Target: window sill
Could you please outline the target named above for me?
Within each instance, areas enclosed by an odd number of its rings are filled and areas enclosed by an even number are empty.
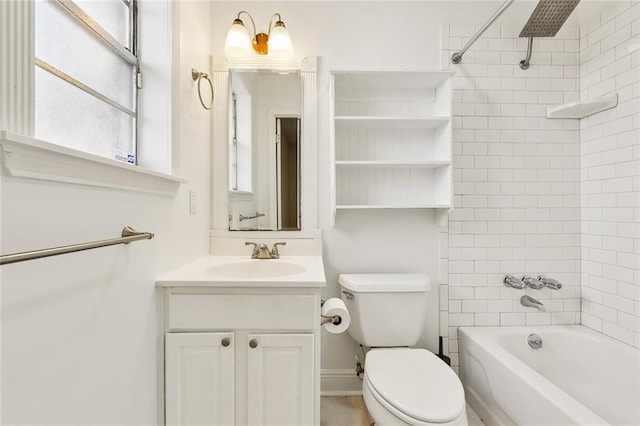
[[[100,187],[171,196],[175,195],[181,183],[186,183],[186,180],[174,176],[152,171],[117,161],[35,139],[18,135],[4,131],[0,131],[0,142],[2,154],[2,164],[11,176]]]

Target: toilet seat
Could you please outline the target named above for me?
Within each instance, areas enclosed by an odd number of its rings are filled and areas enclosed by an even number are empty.
[[[458,377],[449,367],[432,353],[423,349],[395,348],[385,348],[383,349],[373,349],[366,355],[365,376],[365,384],[375,399],[394,415],[408,423],[416,425],[453,422],[465,413],[464,391]]]

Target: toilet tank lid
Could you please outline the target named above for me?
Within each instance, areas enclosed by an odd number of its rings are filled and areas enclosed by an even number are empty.
[[[429,278],[427,274],[411,273],[389,273],[385,274],[340,274],[338,280],[339,284],[346,289],[355,292],[424,292],[429,291],[431,287]]]

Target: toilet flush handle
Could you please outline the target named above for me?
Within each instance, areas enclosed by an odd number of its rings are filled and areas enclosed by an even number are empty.
[[[351,300],[355,298],[355,297],[351,292],[345,291],[343,289],[342,293],[345,295],[346,299],[347,299]]]

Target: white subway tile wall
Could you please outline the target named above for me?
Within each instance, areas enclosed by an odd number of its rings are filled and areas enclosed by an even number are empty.
[[[443,63],[455,72],[453,102],[454,197],[455,209],[448,218],[448,279],[442,281],[447,303],[441,303],[441,317],[448,328],[448,354],[456,371],[458,364],[457,326],[582,324],[640,348],[640,2],[633,0],[603,12],[581,28],[565,25],[553,39],[535,39],[531,67],[525,71],[517,66],[526,53],[526,39],[517,38],[519,29],[495,25],[466,53],[460,65],[452,65],[449,58],[479,29],[472,25],[443,26]],[[545,107],[604,95],[618,92],[619,107],[581,119],[545,119]],[[506,288],[501,282],[505,274],[537,276],[542,273],[563,283],[561,291]],[[520,306],[519,299],[525,293],[543,302],[546,312]]]
[[[520,70],[518,63],[526,56],[526,39],[520,39],[515,29],[496,25],[465,54],[461,64],[449,66],[455,71],[453,100],[454,122],[454,208],[449,217],[448,303],[441,308],[447,310],[449,332],[448,348],[454,369],[458,366],[457,326],[470,326],[576,324],[580,322],[580,136],[578,120],[547,120],[544,113],[547,106],[579,100],[579,40],[577,27],[566,26],[554,39],[535,39],[530,70]],[[561,281],[564,287],[559,291],[506,288],[502,282],[505,274],[537,276],[543,274]],[[478,27],[456,25],[449,28],[449,37],[445,41],[443,63],[475,33]],[[520,306],[520,296],[528,294],[545,304],[546,312]]]
[[[580,97],[584,100],[617,92],[619,103],[616,108],[580,120],[581,230],[582,324],[636,347],[640,348],[640,3],[636,1],[624,7],[602,13],[582,27],[580,42]]]

